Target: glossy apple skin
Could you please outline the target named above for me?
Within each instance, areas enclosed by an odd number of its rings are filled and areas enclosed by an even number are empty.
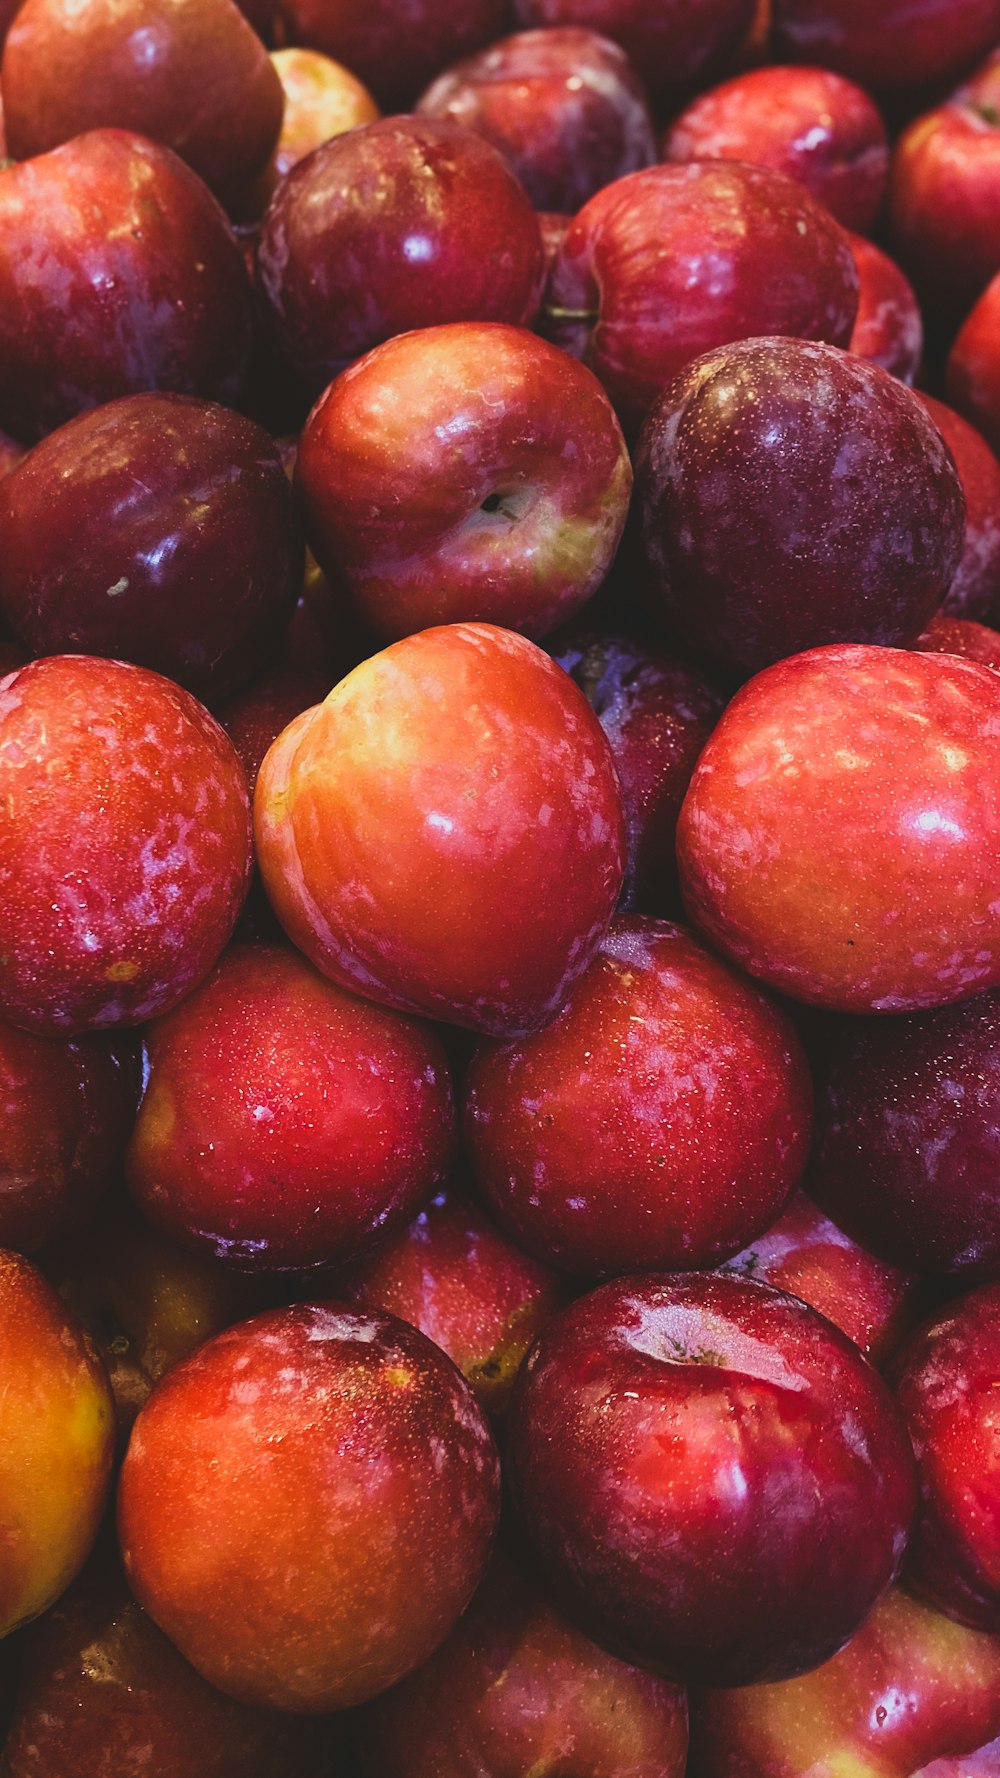
[[[509,1558],[496,1558],[472,1606],[431,1661],[388,1696],[360,1713],[355,1732],[364,1778],[481,1778],[523,1778],[526,1773],[574,1774],[574,1778],[684,1778],[688,1738],[686,1697],[681,1687],[613,1658],[552,1609]]]
[[[258,779],[254,808],[258,859],[270,899],[287,933],[325,975],[373,1000],[500,1036],[523,1035],[553,1017],[586,967],[609,923],[622,884],[625,856],[624,819],[610,746],[581,692],[532,642],[492,626],[464,624],[432,628],[389,647],[354,670],[319,708],[296,719],[271,748]]]
[[[894,147],[891,182],[890,225],[895,248],[927,304],[944,317],[960,317],[1000,269],[997,233],[1000,228],[1000,130],[997,126],[997,103],[1000,98],[1000,57],[993,56],[948,101],[913,121]]]
[[[849,235],[859,277],[859,299],[857,315],[848,347],[849,351],[879,366],[911,387],[919,371],[923,354],[924,334],[921,312],[915,293],[906,276],[890,257],[872,242],[857,234]]]
[[[661,165],[631,174],[602,189],[575,217],[553,266],[545,298],[544,322],[548,336],[588,364],[604,384],[627,426],[637,426],[664,385],[698,355],[732,341],[763,335],[788,335],[848,345],[857,307],[858,276],[850,246],[842,230],[800,185],[773,170],[730,162],[692,162],[684,166]]]
[[[774,51],[777,56],[818,63],[875,90],[904,90],[955,78],[1000,39],[1000,3],[996,0],[882,0],[876,9],[863,0],[774,0]]]
[[[1000,453],[1000,274],[992,280],[971,310],[952,343],[946,365],[946,391],[948,402],[985,437],[994,453]]]
[[[271,61],[284,94],[284,110],[279,136],[263,171],[238,198],[239,214],[259,218],[280,182],[297,163],[326,142],[348,130],[377,120],[381,112],[367,87],[344,65],[317,51],[299,47],[288,47],[272,52]]]
[[[337,371],[384,340],[411,329],[462,320],[496,320],[526,326],[535,318],[541,298],[543,255],[538,225],[527,195],[496,150],[470,130],[433,118],[390,117],[338,136],[293,168],[276,192],[264,218],[257,253],[258,278],[281,349],[315,395]]]
[[[944,602],[944,613],[962,618],[981,619],[1000,609],[1000,463],[981,433],[947,405],[920,391],[918,395],[948,446],[958,470],[966,503],[965,550]]]
[[[136,662],[173,678],[203,699],[227,696],[266,665],[294,608],[302,577],[302,544],[279,451],[260,426],[229,409],[178,395],[148,393],[129,396],[77,417],[41,441],[0,484],[0,605],[8,621],[36,655],[83,652]]]
[[[327,1725],[241,1706],[212,1689],[183,1659],[130,1596],[112,1561],[95,1559],[74,1586],[27,1636],[13,1724],[0,1761],[1,1778],[98,1778],[146,1769],[162,1778],[282,1778],[326,1778],[334,1738]]]
[[[390,1316],[316,1303],[275,1311],[216,1336],[164,1378],[137,1420],[120,1479],[119,1528],[129,1584],[142,1605],[210,1684],[246,1702],[312,1713],[363,1703],[406,1675],[433,1652],[465,1608],[485,1568],[499,1506],[499,1468],[494,1443],[476,1401],[451,1361],[419,1332]]]
[[[976,621],[939,613],[932,620],[929,626],[911,646],[920,652],[953,654],[979,663],[1000,672],[1000,633]]]
[[[766,669],[739,692],[708,739],[677,824],[681,889],[691,917],[727,957],[793,998],[842,1012],[906,1012],[955,1002],[1000,983],[1000,877],[997,865],[1000,824],[1000,688],[990,669],[951,657],[856,646],[812,650]]]
[[[251,339],[251,288],[240,249],[223,213],[198,177],[168,149],[123,130],[93,130],[39,158],[0,170],[0,421],[16,437],[31,441],[84,410],[130,393],[157,388],[230,402],[238,395],[247,366]]]
[[[249,881],[251,832],[247,784],[231,743],[202,705],[175,684],[140,667],[83,656],[65,655],[38,660],[0,681],[0,948],[6,960],[0,987],[2,1016],[42,1035],[72,1035],[99,1027],[135,1024],[169,1010],[209,972],[235,924]]]
[[[846,1336],[794,1297],[748,1279],[719,1273],[619,1279],[575,1303],[539,1338],[522,1369],[509,1419],[509,1478],[513,1499],[544,1576],[599,1642],[681,1680],[742,1685],[801,1673],[825,1660],[853,1634],[899,1569],[915,1511],[914,1464],[902,1416],[886,1387]]]
[[[803,1300],[847,1334],[867,1359],[881,1367],[893,1354],[917,1317],[922,1295],[921,1281],[912,1273],[905,1272],[876,1257],[828,1219],[805,1193],[796,1191],[777,1220],[749,1246],[726,1263],[726,1270],[768,1283]]]
[[[0,1022],[0,1245],[29,1254],[56,1236],[83,1228],[95,1215],[107,1191],[122,1178],[125,1148],[130,1134],[139,1093],[138,1057],[131,1043],[99,1034],[67,1042],[40,1038]]]
[[[965,505],[959,475],[944,442],[917,396],[879,367],[826,344],[780,338],[744,341],[704,355],[667,386],[654,404],[641,436],[636,462],[636,494],[645,551],[658,599],[672,631],[720,670],[743,677],[804,650],[840,641],[895,645],[915,639],[941,603],[963,556]]]
[[[343,63],[367,85],[385,110],[402,111],[444,67],[500,37],[508,24],[508,0],[463,0],[459,7],[446,0],[413,0],[402,9],[396,0],[373,0],[362,9],[351,0],[278,0],[287,42],[315,49]]]
[[[750,28],[755,14],[755,0],[658,0],[654,7],[645,0],[515,0],[514,13],[519,24],[526,27],[584,27],[607,36],[622,46],[645,81],[661,97],[672,97],[695,83],[704,84],[714,70],[735,50]]]
[[[313,409],[299,444],[295,480],[310,543],[323,568],[346,583],[362,620],[384,640],[396,640],[435,623],[493,622],[538,638],[575,613],[605,580],[624,530],[632,488],[631,460],[614,411],[596,376],[563,352],[526,330],[488,322],[467,322],[413,331],[388,341],[338,377]]]
[[[805,1165],[811,1124],[811,1082],[793,1025],[757,992],[708,953],[683,928],[631,915],[617,919],[563,1012],[540,1033],[514,1044],[481,1043],[473,1057],[466,1081],[465,1136],[473,1176],[481,1194],[519,1244],[539,1257],[583,1276],[709,1266],[732,1255],[777,1218]]]
[[[164,1021],[152,1024],[146,1036],[147,1085],[128,1153],[129,1187],[144,1215],[171,1236],[246,1271],[301,1271],[351,1254],[379,1228],[401,1226],[442,1182],[454,1158],[455,1120],[446,1056],[435,1033],[414,1020],[346,993],[313,970],[303,958],[285,947],[231,947],[206,982]]]
[[[454,1361],[485,1411],[494,1419],[504,1415],[517,1373],[534,1338],[568,1300],[568,1286],[555,1272],[512,1244],[475,1203],[451,1189],[436,1194],[404,1230],[387,1238],[336,1273],[330,1284],[338,1297],[390,1313],[418,1328]]]
[[[0,1532],[5,1556],[0,1577],[0,1637],[37,1616],[53,1603],[81,1568],[95,1538],[107,1496],[114,1445],[114,1415],[108,1379],[81,1329],[42,1275],[19,1254],[0,1251],[0,1333],[4,1354],[4,1387],[0,1425]]]
[[[89,0],[84,8],[68,0],[23,0],[3,48],[2,89],[8,152],[16,161],[38,156],[86,132],[108,126],[137,132],[176,151],[220,197],[236,190],[263,167],[278,137],[283,107],[282,85],[261,41],[232,0]]]
[[[709,1690],[692,1697],[692,1755],[699,1778],[800,1778],[807,1770],[812,1778],[938,1778],[937,1764],[922,1772],[927,1761],[977,1747],[1000,1726],[1000,1641],[949,1621],[896,1587],[877,1604],[867,1622],[842,1651],[812,1673],[784,1684],[755,1686],[738,1690]],[[976,1768],[961,1760],[957,1773],[948,1767],[942,1778],[971,1778]]]
[[[657,646],[648,646],[627,635],[584,633],[551,639],[551,652],[586,694],[610,742],[625,807],[628,861],[620,906],[656,916],[680,912],[675,843],[677,819],[695,764],[725,704],[724,694],[698,669]]]
[[[504,156],[538,210],[573,213],[605,184],[657,161],[657,142],[648,100],[639,76],[620,47],[599,33],[570,26],[516,33],[493,44],[443,72],[418,101],[418,113],[448,119],[480,134]]]
[[[874,102],[866,91],[824,68],[766,67],[747,71],[696,98],[669,127],[663,143],[663,160],[682,163],[714,159],[734,160],[769,167],[799,181],[847,228],[863,234],[873,226],[881,208],[888,180],[889,154],[885,124]]]

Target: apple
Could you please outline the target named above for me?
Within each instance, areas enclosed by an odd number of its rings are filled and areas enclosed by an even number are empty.
[[[416,108],[420,114],[449,119],[482,135],[504,156],[539,211],[573,213],[605,184],[657,161],[657,145],[653,121],[641,79],[620,46],[598,33],[574,25],[522,32],[502,39],[441,73],[421,97]]]
[[[896,644],[914,640],[943,600],[963,554],[965,506],[959,475],[945,443],[917,396],[879,367],[827,344],[779,338],[742,341],[699,357],[661,392],[643,429],[636,460],[636,488],[645,552],[670,629],[721,670],[743,677],[788,656],[833,642]]]
[[[316,50],[290,46],[271,52],[271,62],[280,82],[284,97],[284,110],[279,137],[261,174],[238,196],[237,205],[240,214],[252,219],[261,215],[281,181],[297,163],[326,142],[352,128],[378,120],[381,112],[367,88],[347,67]]]
[[[856,319],[848,347],[849,351],[879,366],[908,385],[914,384],[922,362],[924,339],[923,321],[916,295],[906,276],[890,257],[872,242],[857,234],[849,234],[859,278],[859,299]]]
[[[954,654],[977,662],[1000,672],[1000,634],[995,630],[975,621],[951,616],[945,612],[937,614],[924,632],[911,646],[921,652]]]
[[[1000,1738],[970,1754],[962,1756],[946,1757],[922,1769],[916,1778],[994,1778],[1000,1764]]]
[[[951,451],[962,484],[966,507],[965,551],[944,601],[944,613],[962,618],[984,619],[1000,606],[1000,464],[981,433],[948,406],[919,390],[918,395]]]
[[[514,0],[515,16],[520,25],[530,27],[584,27],[608,36],[624,48],[649,86],[666,102],[694,83],[702,83],[735,52],[753,24],[756,9],[755,0],[661,0],[653,7],[645,0]]]
[[[693,920],[730,960],[792,997],[835,1011],[900,1013],[959,1001],[1000,983],[1000,686],[990,669],[952,657],[862,646],[819,648],[768,667],[737,694],[706,744],[679,818],[678,851],[682,893]]]
[[[983,435],[995,453],[1000,453],[1000,274],[991,281],[970,312],[951,345],[946,368],[946,390],[949,403]]]
[[[314,1713],[363,1703],[406,1675],[434,1651],[466,1607],[485,1568],[499,1508],[499,1468],[493,1441],[473,1396],[451,1361],[419,1332],[390,1316],[314,1303],[273,1311],[217,1335],[166,1375],[138,1416],[121,1473],[117,1518],[127,1577],[136,1598],[204,1678],[241,1702]]]
[[[508,0],[462,0],[459,6],[451,0],[408,0],[404,8],[395,0],[370,0],[362,10],[351,0],[276,0],[286,42],[311,48],[344,63],[367,85],[384,108],[396,111],[406,107],[436,74],[452,62],[499,37],[507,25]]]
[[[252,796],[263,760],[272,744],[294,718],[323,701],[332,688],[330,672],[315,667],[284,665],[267,672],[220,708],[219,720],[233,744],[242,765]],[[350,661],[347,670],[357,662]]]
[[[538,638],[579,609],[605,580],[626,522],[632,485],[629,455],[611,404],[594,374],[528,331],[491,322],[463,322],[409,332],[386,342],[339,376],[313,409],[299,444],[295,481],[311,547],[331,578],[346,585],[362,621],[384,640],[396,640],[435,623],[493,622]]]
[[[1000,0],[880,0],[876,8],[864,0],[773,0],[774,48],[777,55],[817,63],[877,90],[913,89],[954,78],[1000,40]]]

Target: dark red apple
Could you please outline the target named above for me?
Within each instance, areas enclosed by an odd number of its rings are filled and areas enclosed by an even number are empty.
[[[921,364],[924,340],[923,320],[915,292],[904,274],[891,258],[872,242],[857,234],[849,235],[859,277],[859,299],[857,315],[848,347],[849,351],[879,366],[908,385],[913,385]]]
[[[539,211],[574,212],[605,184],[657,161],[657,142],[647,97],[639,76],[620,47],[599,33],[573,26],[522,32],[502,39],[443,72],[424,94],[415,109],[424,115],[449,119],[482,135],[505,157]]]
[[[292,47],[275,50],[270,58],[284,93],[284,112],[280,133],[266,166],[255,181],[238,196],[238,213],[252,218],[261,216],[279,183],[297,163],[326,142],[348,130],[377,120],[381,114],[370,92],[347,67],[315,50]]]
[[[1000,634],[995,630],[975,621],[942,613],[935,616],[928,627],[911,646],[921,652],[954,654],[1000,671]]]
[[[681,813],[677,841],[682,891],[693,919],[732,961],[797,999],[844,1012],[903,1012],[948,1004],[1000,983],[1000,683],[990,669],[952,657],[857,646],[818,649],[782,662],[761,673],[738,693],[705,746]]]
[[[451,1361],[423,1335],[394,1317],[332,1305],[302,1305],[259,1316],[207,1342],[164,1378],[137,1419],[119,1483],[119,1527],[128,1580],[140,1603],[205,1678],[241,1701],[312,1713],[364,1702],[403,1677],[432,1653],[464,1610],[485,1568],[499,1508],[499,1473],[495,1447],[476,1401]]]
[[[624,821],[610,746],[580,690],[533,642],[489,625],[452,625],[426,630],[388,648],[354,670],[319,708],[296,719],[275,743],[261,769],[254,802],[258,857],[268,894],[287,932],[326,976],[379,1002],[498,1035],[514,1036],[539,1027],[558,1011],[604,936],[620,889],[624,870]]]
[[[452,62],[501,36],[508,22],[508,0],[462,0],[459,6],[451,0],[409,0],[401,7],[398,0],[368,0],[363,9],[352,0],[276,0],[287,42],[315,49],[343,63],[368,86],[385,109],[400,110],[421,91],[433,77]]]
[[[581,27],[596,31],[621,44],[648,85],[663,97],[674,95],[695,83],[702,83],[734,52],[752,25],[756,0],[658,0],[654,6],[647,0],[515,0],[515,16],[521,25],[531,27]]]
[[[952,345],[947,362],[947,394],[949,403],[983,435],[995,453],[1000,453],[1000,274],[988,286],[965,320]]]
[[[331,689],[331,675],[325,671],[302,666],[281,666],[256,681],[220,709],[219,720],[232,742],[242,765],[252,795],[263,759],[272,744],[294,718],[323,701]]]
[[[520,1374],[509,1422],[509,1477],[513,1498],[542,1572],[598,1642],[691,1682],[739,1685],[790,1677],[827,1660],[858,1628],[901,1564],[916,1504],[914,1466],[904,1420],[889,1391],[846,1336],[798,1300],[765,1284],[719,1273],[616,1280],[575,1303],[539,1337]]]
[[[233,929],[249,880],[251,835],[246,780],[229,739],[194,697],[160,675],[122,663],[64,654],[34,662],[0,681],[0,1012],[14,1023],[50,1036],[139,1022],[171,1009],[208,973]]]
[[[944,602],[944,613],[964,618],[983,618],[1000,609],[1000,464],[981,433],[948,406],[920,391],[920,398],[952,453],[962,484],[966,505],[965,550]]]
[[[662,391],[645,424],[636,460],[636,488],[645,552],[668,623],[683,641],[726,672],[743,677],[790,655],[833,642],[896,644],[913,641],[942,603],[963,552],[965,505],[959,476],[944,441],[917,396],[879,367],[829,345],[777,338],[743,341],[700,357]]]
[[[857,308],[858,276],[848,240],[833,219],[801,186],[776,171],[732,162],[693,162],[683,166],[660,166],[633,173],[604,188],[576,215],[553,266],[545,298],[544,322],[548,336],[588,364],[597,373],[626,423],[638,424],[664,385],[698,355],[736,339],[781,334],[848,344]]]
[[[917,88],[956,77],[1000,39],[1000,0],[881,0],[873,7],[868,0],[773,0],[774,48],[777,55],[819,64],[877,90]]]

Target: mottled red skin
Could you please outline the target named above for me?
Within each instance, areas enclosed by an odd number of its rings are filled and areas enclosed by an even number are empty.
[[[572,26],[523,32],[500,40],[442,73],[420,98],[416,110],[476,130],[504,156],[538,210],[573,213],[597,191],[614,180],[657,161],[657,140],[643,82],[618,44],[597,33]]]
[[[320,707],[290,724],[265,759],[255,793],[256,851],[268,894],[286,931],[324,974],[370,999],[496,1035],[515,1036],[540,1027],[558,1011],[604,936],[620,891],[625,863],[624,819],[610,745],[586,700],[561,669],[528,640],[489,625],[451,625],[427,630],[390,647],[355,669]]]
[[[342,991],[289,949],[249,946],[230,949],[205,983],[164,1021],[151,1026],[146,1039],[148,1080],[126,1163],[129,1186],[143,1214],[172,1237],[248,1271],[302,1271],[352,1254],[377,1228],[402,1226],[442,1182],[454,1158],[455,1120],[446,1056],[435,1033],[413,1020]]]
[[[891,1590],[844,1650],[811,1674],[786,1683],[726,1691],[710,1690],[692,1697],[692,1760],[699,1778],[803,1778],[838,1778],[847,1773],[867,1778],[993,1778],[998,1768],[965,1760],[926,1763],[978,1747],[1000,1727],[1000,1641],[955,1624],[898,1589]]]
[[[762,335],[788,335],[848,344],[857,308],[858,276],[850,246],[842,230],[799,184],[770,169],[725,162],[693,162],[683,166],[660,165],[627,176],[600,191],[575,217],[549,277],[543,318],[548,336],[586,362],[602,380],[625,423],[636,426],[664,385],[698,355],[735,340]]]
[[[446,1352],[460,1370],[485,1411],[495,1418],[504,1414],[518,1370],[534,1338],[568,1300],[566,1281],[511,1243],[476,1204],[451,1190],[437,1194],[408,1226],[339,1271],[331,1281],[331,1290],[346,1300],[384,1310],[412,1324]]]
[[[677,819],[695,764],[722,710],[725,696],[701,672],[677,657],[623,635],[584,635],[551,642],[554,656],[586,694],[610,741],[625,807],[628,856],[625,882],[619,906],[657,915],[679,912],[675,842]]]
[[[527,331],[490,322],[462,322],[410,332],[385,343],[338,377],[314,407],[299,443],[295,482],[311,547],[328,574],[346,584],[361,620],[390,642],[436,623],[490,622],[540,638],[576,612],[600,586],[609,571],[625,526],[632,487],[632,464],[614,411],[596,376],[556,347]]]
[[[733,961],[793,998],[843,1012],[906,1012],[955,1002],[1000,983],[1000,686],[990,669],[951,657],[858,646],[814,650],[766,669],[739,692],[708,739],[677,824],[681,889],[691,917]]]
[[[365,1702],[403,1677],[433,1652],[465,1608],[485,1568],[499,1506],[499,1465],[490,1432],[473,1395],[449,1359],[419,1332],[392,1317],[333,1305],[301,1305],[263,1315],[215,1337],[166,1376],[138,1418],[121,1474],[119,1528],[129,1585],[157,1623],[210,1683],[245,1702],[315,1713]]]
[[[941,603],[963,556],[965,507],[960,478],[945,444],[918,397],[885,371],[847,352],[816,342],[778,338],[743,341],[700,357],[662,391],[647,420],[636,457],[636,498],[657,599],[674,634],[721,670],[743,677],[805,650],[841,641],[893,645],[914,641]]]
[[[957,77],[1000,39],[1000,0],[881,0],[875,8],[865,0],[774,0],[774,53],[780,57],[817,63],[878,91],[915,88]]]
[[[921,1298],[920,1280],[875,1257],[830,1221],[802,1191],[794,1195],[776,1222],[727,1264],[726,1269],[773,1285],[803,1300],[840,1328],[870,1361],[881,1366],[896,1349],[915,1318]]]
[[[849,236],[859,277],[859,299],[857,315],[848,347],[849,351],[879,366],[908,385],[913,385],[921,364],[924,339],[923,321],[915,293],[904,274],[891,258],[872,242],[857,234]]]
[[[888,178],[889,154],[885,125],[875,103],[863,89],[823,68],[767,67],[750,70],[699,96],[670,126],[663,142],[663,159],[672,163],[715,159],[734,160],[769,167],[799,181],[847,228],[864,234],[873,226],[882,206]]]
[[[316,49],[348,66],[370,89],[385,110],[403,110],[444,67],[500,37],[508,25],[508,0],[463,0],[459,7],[450,0],[408,0],[404,7],[396,0],[372,0],[361,9],[354,0],[277,0],[287,42]]]
[[[302,578],[302,545],[279,452],[262,427],[228,409],[174,394],[136,394],[79,416],[42,440],[0,484],[0,609],[35,655],[82,652],[131,661],[165,674],[202,698],[224,698],[265,666],[292,614]]]
[[[514,1501],[543,1574],[597,1641],[687,1682],[742,1685],[800,1674],[829,1657],[853,1634],[899,1569],[915,1510],[914,1466],[904,1421],[888,1390],[847,1337],[801,1302],[765,1284],[719,1273],[617,1280],[575,1303],[538,1339],[522,1370],[509,1415],[509,1481]]]
[[[914,280],[922,299],[940,316],[956,319],[962,316],[1000,268],[1000,253],[996,245],[1000,222],[1000,131],[996,109],[1000,100],[1000,56],[995,55],[944,103],[913,121],[900,137],[893,152],[890,193],[890,226],[896,252]]]
[[[945,614],[977,620],[1000,610],[1000,463],[980,432],[942,402],[920,391],[918,395],[948,446],[958,470],[966,502],[965,550],[944,602]]]
[[[135,1024],[170,1010],[208,973],[233,930],[249,881],[251,832],[246,780],[229,739],[195,698],[168,680],[137,666],[66,654],[34,662],[0,682],[0,1010],[5,1018],[43,1035],[71,1035],[98,1027]]]
[[[88,131],[109,126],[134,131],[176,151],[220,197],[233,192],[262,169],[277,140],[284,106],[281,83],[262,42],[232,0],[89,0],[83,8],[70,0],[24,0],[3,47],[2,89],[8,152],[17,161],[40,155]]]
[[[471,1608],[436,1655],[411,1679],[360,1714],[355,1728],[362,1778],[479,1778],[521,1778],[533,1771],[549,1778],[684,1778],[688,1737],[686,1696],[681,1688],[610,1656],[549,1607],[511,1561],[497,1558]]]
[[[467,1148],[476,1186],[518,1243],[544,1260],[586,1277],[709,1266],[732,1255],[777,1217],[804,1167],[812,1122],[809,1070],[792,1025],[755,990],[705,951],[683,928],[631,915],[617,920],[563,1012],[543,1031],[516,1044],[480,1044],[467,1072],[465,1124]]]
[[[335,1726],[252,1709],[221,1696],[187,1664],[128,1593],[113,1564],[95,1560],[73,1588],[26,1637],[14,1720],[0,1760],[1,1778],[98,1778],[147,1770],[163,1778],[283,1778],[326,1778],[336,1736]]]
[[[29,1254],[54,1237],[80,1228],[92,1219],[109,1188],[121,1179],[124,1154],[135,1113],[139,1088],[137,1057],[131,1045],[97,1034],[66,1043],[40,1038],[0,1022],[0,1246]]]
[[[263,171],[238,198],[239,214],[258,218],[268,204],[278,184],[297,163],[326,142],[349,129],[377,120],[381,113],[368,89],[344,65],[312,49],[289,47],[273,51],[271,59],[284,95],[284,112],[279,137]]]
[[[645,0],[515,0],[514,11],[518,23],[525,27],[584,27],[605,35],[623,46],[647,85],[663,97],[672,97],[694,83],[704,83],[740,44],[755,18],[755,0],[659,0],[652,6]]]
[[[247,367],[251,340],[251,288],[239,247],[221,209],[196,175],[168,149],[123,130],[93,130],[38,158],[0,170],[0,423],[17,438],[35,439],[84,410],[127,394],[155,388],[230,402],[237,396]]]
[[[281,348],[304,381],[317,394],[337,371],[383,341],[411,329],[462,320],[495,320],[526,326],[534,319],[541,299],[543,256],[538,224],[527,195],[496,150],[471,131],[435,118],[390,117],[339,136],[299,163],[280,185],[264,218],[257,253],[258,277]]]
[[[104,1370],[81,1329],[48,1282],[21,1255],[0,1250],[0,1339],[4,1355],[4,1381],[0,1414],[0,1638],[39,1615],[56,1600],[82,1566],[94,1542],[106,1501],[114,1447],[114,1415],[110,1388]]]
[[[921,652],[954,654],[1000,671],[1000,633],[978,622],[941,613],[935,616],[926,630],[911,646]]]
[[[991,281],[970,312],[952,343],[946,365],[946,390],[948,402],[983,435],[994,452],[1000,454],[1000,274]]]

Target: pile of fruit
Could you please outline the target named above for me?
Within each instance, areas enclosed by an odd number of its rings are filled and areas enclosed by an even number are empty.
[[[0,1778],[1000,1778],[1000,0],[193,0],[0,0]]]

